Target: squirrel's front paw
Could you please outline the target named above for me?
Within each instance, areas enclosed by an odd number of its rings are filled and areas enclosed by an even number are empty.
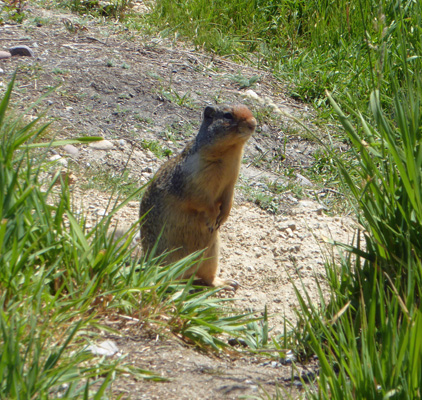
[[[224,279],[216,277],[213,279],[211,286],[218,287],[223,287],[225,291],[226,290],[232,291],[234,292],[238,289],[240,285],[239,284],[236,280],[230,279]]]
[[[217,227],[215,223],[210,223],[212,222],[208,221],[207,220],[206,225],[210,233],[213,233],[214,231],[214,230],[218,229],[218,225]]]

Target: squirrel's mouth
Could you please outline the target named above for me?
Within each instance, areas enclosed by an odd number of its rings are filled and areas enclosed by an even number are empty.
[[[246,119],[248,120],[239,121],[237,125],[238,130],[241,135],[249,137],[250,136],[254,133],[257,123],[255,118],[253,117],[251,118]]]

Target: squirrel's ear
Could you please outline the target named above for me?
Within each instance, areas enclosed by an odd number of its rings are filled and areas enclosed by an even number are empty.
[[[217,111],[217,109],[215,107],[211,106],[207,106],[204,111],[204,119],[209,119],[214,117]]]

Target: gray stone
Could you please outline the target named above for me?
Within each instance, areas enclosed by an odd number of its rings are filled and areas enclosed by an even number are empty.
[[[69,154],[73,157],[77,157],[79,154],[79,150],[74,146],[70,144],[68,144],[63,147],[63,150]]]
[[[298,183],[302,184],[301,185],[306,187],[313,186],[313,184],[310,180],[298,173],[297,172],[296,176]]]
[[[114,148],[114,144],[110,141],[106,140],[100,140],[102,141],[94,142],[90,143],[89,147],[96,150],[110,150]]]
[[[18,56],[23,56],[34,57],[34,54],[32,50],[27,46],[23,45],[18,45],[20,46],[15,46],[9,49],[11,55],[13,56],[20,55]]]

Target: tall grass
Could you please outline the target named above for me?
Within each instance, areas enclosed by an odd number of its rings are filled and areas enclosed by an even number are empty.
[[[345,113],[329,93],[328,98],[336,113],[351,144],[351,155],[356,161],[353,165],[345,164],[334,154],[345,185],[351,195],[357,218],[362,227],[353,246],[334,242],[346,251],[338,270],[334,263],[326,267],[332,294],[327,302],[322,300],[321,311],[314,307],[307,298],[297,294],[301,304],[301,327],[304,331],[303,338],[313,353],[317,354],[321,368],[316,390],[308,393],[311,398],[352,399],[420,399],[422,394],[422,311],[421,307],[422,281],[422,122],[421,114],[422,88],[420,77],[422,73],[421,50],[418,39],[414,42],[414,30],[420,30],[420,26],[410,26],[406,11],[407,3],[395,9],[395,22],[389,34],[400,47],[397,52],[386,52],[383,61],[388,72],[374,87],[370,97],[368,114],[349,109]],[[388,85],[388,91],[384,90],[383,85]],[[387,93],[391,93],[391,97],[386,99]]]
[[[129,316],[142,327],[170,331],[198,346],[218,350],[226,346],[228,337],[243,337],[247,340],[258,332],[251,316],[237,313],[227,305],[227,300],[213,298],[218,289],[201,289],[193,286],[193,279],[183,284],[175,279],[199,260],[201,254],[194,254],[172,265],[160,266],[160,258],[141,258],[133,256],[132,241],[139,227],[139,221],[133,221],[133,225],[123,237],[115,238],[111,223],[117,211],[139,195],[141,187],[126,198],[110,202],[108,214],[91,229],[86,230],[85,215],[73,209],[69,187],[59,170],[52,177],[46,173],[51,166],[46,160],[50,147],[76,141],[83,142],[95,140],[99,138],[84,138],[68,141],[48,141],[43,137],[48,125],[41,125],[39,118],[29,123],[20,117],[14,117],[8,110],[15,78],[13,77],[0,103],[0,384],[0,398],[101,398],[109,388],[116,371],[121,371],[159,380],[164,378],[122,364],[120,360],[99,360],[84,350],[99,334],[98,328],[109,329],[103,322],[102,317],[112,314],[117,318],[121,315]],[[257,345],[249,341],[252,347]]]
[[[289,82],[290,95],[311,103],[328,116],[329,106],[325,94],[325,89],[338,96],[342,102],[364,110],[372,87],[377,84],[391,97],[392,89],[384,75],[390,67],[394,69],[400,65],[386,65],[383,60],[389,52],[392,59],[400,60],[403,50],[394,33],[397,23],[404,24],[409,31],[408,57],[414,56],[420,47],[421,39],[417,29],[410,28],[420,26],[421,4],[411,0],[399,2],[363,0],[352,2],[345,0],[320,0],[311,2],[300,0],[240,0],[230,1],[216,0],[211,2],[204,0],[174,1],[170,0],[158,0],[150,17],[154,24],[161,28],[163,35],[177,34],[190,39],[199,47],[224,55],[228,55],[251,62],[262,68],[268,68],[283,80]],[[403,13],[401,22],[397,22],[398,11]]]

